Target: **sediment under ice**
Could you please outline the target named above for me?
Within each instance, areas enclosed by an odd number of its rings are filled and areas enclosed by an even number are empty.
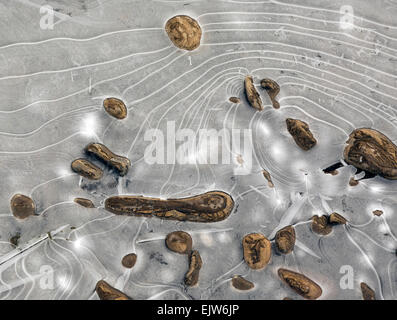
[[[397,69],[397,1],[322,0],[242,1],[118,1],[70,0],[67,6],[58,1],[47,1],[56,11],[53,29],[41,29],[40,0],[2,1],[0,5],[0,213],[0,299],[98,299],[94,286],[101,279],[134,299],[303,299],[280,280],[276,270],[282,268],[302,273],[322,287],[321,299],[362,299],[360,283],[364,282],[374,290],[377,299],[397,299],[397,231],[396,204],[397,182],[377,177],[362,180],[354,187],[348,183],[357,171],[351,166],[340,167],[337,175],[325,174],[323,169],[341,160],[348,136],[355,128],[372,128],[380,131],[396,143]],[[228,219],[211,224],[173,221],[114,215],[103,209],[104,199],[117,195],[140,195],[163,199],[188,197],[218,189],[233,196],[235,207]],[[227,149],[228,164],[185,164],[172,160],[172,141],[166,133],[190,128],[194,134],[203,129],[246,132],[252,139],[252,152],[244,152],[244,147]],[[275,232],[288,225],[294,225],[296,240],[293,252],[284,256],[273,249],[270,262],[263,270],[251,270],[243,260],[242,239],[248,233],[261,233],[274,243]],[[94,162],[105,171],[99,182],[82,178],[70,169],[73,159],[85,158],[84,147],[93,142],[103,143],[114,152],[131,159],[131,166],[124,177],[99,161]],[[202,31],[201,45],[191,52],[174,47],[164,29],[166,21],[177,14],[188,14],[200,24]],[[203,262],[197,286],[184,288],[184,278],[189,266],[187,256],[166,249],[166,235],[177,230],[188,232]],[[307,122],[318,144],[309,151],[300,150],[289,134],[285,124],[287,117]],[[146,137],[149,129],[159,129],[166,141],[163,163],[151,164],[146,161],[145,151],[152,141]],[[348,220],[348,224],[333,226],[330,235],[322,236],[311,231],[311,217],[336,212]],[[35,200],[35,215],[19,221],[10,212],[10,200],[14,194],[23,194]],[[251,75],[264,105],[262,112],[250,107],[244,95],[244,78]],[[113,118],[103,109],[103,100],[110,97],[120,98],[129,110],[124,120]],[[266,91],[260,87],[260,79],[276,80],[281,89],[277,97],[281,109],[275,109]],[[255,284],[253,289],[246,291],[234,289],[230,281],[236,274]],[[346,4],[354,10],[353,25],[346,25],[341,8]],[[137,262],[131,270],[122,266],[122,257],[136,252]],[[96,208],[86,208],[73,202],[78,197],[92,200]],[[222,154],[225,150],[198,150],[196,155]],[[274,188],[269,187],[262,170],[270,173]],[[240,103],[229,102],[230,97],[239,97]],[[373,215],[374,210],[381,210],[383,215]]]

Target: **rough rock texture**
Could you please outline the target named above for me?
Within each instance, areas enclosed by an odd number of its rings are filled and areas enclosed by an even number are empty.
[[[243,247],[244,259],[248,266],[252,269],[261,269],[265,267],[269,263],[271,256],[271,243],[266,237],[261,234],[257,233],[252,233],[244,236],[242,243]]]
[[[361,293],[362,291],[363,300],[376,300],[375,293],[373,289],[369,287],[366,283],[362,282],[361,284],[360,282]]]
[[[201,39],[202,31],[200,26],[196,20],[188,16],[184,15],[178,15],[168,20],[165,26],[165,29],[170,39],[174,45],[181,49],[187,50],[191,51],[199,47]]]
[[[279,268],[278,273],[279,277],[292,289],[297,293],[305,298],[305,299],[314,300],[318,298],[322,295],[322,291],[321,287],[312,280],[302,274],[290,270]]]
[[[309,150],[315,146],[317,142],[309,128],[308,124],[307,123],[300,120],[288,118],[289,119],[286,119],[287,128],[289,132],[294,139],[297,145],[301,148],[306,151]]]
[[[268,182],[268,186],[271,188],[275,187],[274,186],[270,173],[266,170],[262,170],[262,173],[265,178]]]
[[[232,279],[232,286],[237,289],[243,291],[249,290],[255,287],[254,283],[251,282],[239,275],[235,275]]]
[[[168,249],[175,252],[182,254],[189,254],[192,248],[192,240],[191,236],[187,233],[182,231],[174,231],[176,232],[169,233],[166,238],[165,242]]]
[[[330,224],[335,224],[333,225],[342,224],[346,224],[348,220],[341,215],[335,212],[331,214],[328,219]]]
[[[12,198],[10,202],[11,211],[14,216],[19,219],[25,219],[32,215],[34,215],[36,207],[34,202],[30,197],[20,194],[15,194]]]
[[[375,216],[381,216],[383,213],[383,211],[381,210],[374,210],[373,213]]]
[[[274,80],[268,79],[262,79],[261,82],[261,87],[265,89],[267,92],[272,102],[273,106],[275,109],[279,109],[280,108],[280,104],[279,103],[276,99],[276,96],[279,94],[280,90],[280,86]]]
[[[327,215],[319,216],[316,215],[312,217],[312,224],[311,224],[313,232],[314,232],[321,235],[327,235],[332,232],[332,227],[329,223],[328,219],[329,219]]]
[[[103,280],[100,280],[96,285],[95,289],[101,301],[102,300],[131,300],[131,298],[130,298],[122,292],[116,289]]]
[[[199,280],[199,273],[203,263],[202,262],[201,256],[197,250],[193,250],[190,255],[189,268],[185,276],[185,280],[184,281],[186,285],[191,287],[197,285]]]
[[[254,83],[253,82],[253,78],[250,76],[246,76],[245,79],[245,94],[248,101],[251,106],[259,111],[261,111],[264,109],[261,98],[258,92],[255,87]]]
[[[130,160],[127,158],[116,154],[109,150],[109,148],[102,144],[98,143],[91,143],[85,147],[85,152],[90,155],[94,155],[95,156],[104,162],[108,165],[115,168],[119,172],[120,176],[126,175],[131,164]]]
[[[126,106],[122,100],[116,98],[110,97],[112,98],[106,98],[103,102],[103,106],[106,112],[113,117],[117,119],[123,119],[127,117],[127,110]]]
[[[293,226],[286,226],[280,230],[276,233],[275,240],[276,246],[278,250],[279,251],[284,254],[287,254],[293,251],[296,239],[295,230]]]
[[[201,222],[216,222],[226,219],[232,211],[234,206],[234,202],[231,196],[223,192],[217,191],[214,191],[187,198],[162,200],[160,199],[137,196],[116,196],[105,199],[105,209],[117,215],[142,216],[149,217],[153,216],[164,219],[184,221]]]
[[[355,129],[350,135],[343,155],[346,163],[373,174],[377,174],[385,178],[394,180],[397,179],[397,147],[390,139],[380,132],[376,130],[367,128]]]
[[[89,161],[85,159],[77,159],[72,162],[71,167],[73,171],[82,176],[88,179],[93,180],[97,180],[101,179],[103,174],[103,170]]]
[[[94,203],[90,200],[85,198],[76,198],[75,197],[74,202],[84,207],[89,208],[95,208],[95,207]]]

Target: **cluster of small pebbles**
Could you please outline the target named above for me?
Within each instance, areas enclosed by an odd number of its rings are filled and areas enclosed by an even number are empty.
[[[83,149],[88,157],[97,159],[116,170],[120,176],[124,176],[128,171],[131,164],[128,158],[113,153],[109,148],[102,144],[98,143],[91,143]],[[15,218],[22,220],[26,219],[30,216],[36,215],[36,206],[34,200],[29,196],[22,194],[14,194],[10,201],[10,209]],[[89,180],[96,181],[102,179],[104,171],[99,166],[93,163],[93,159],[79,158],[72,161],[71,166],[72,171]],[[126,118],[127,114],[127,108],[122,100],[115,98],[108,98],[103,101],[104,110],[113,117],[120,120]],[[94,203],[89,199],[79,197],[75,197],[74,202],[79,205],[86,208],[95,208]]]
[[[244,260],[250,269],[256,270],[260,270],[266,267],[270,263],[272,252],[272,248],[271,241],[266,238],[263,234],[257,233],[252,233],[245,236],[242,241]],[[291,270],[280,268],[278,270],[278,274],[281,279],[287,286],[306,299],[313,300],[319,298],[322,294],[322,289],[318,284],[306,276]],[[275,246],[277,251],[281,254],[287,255],[291,253],[294,249],[296,238],[295,230],[293,226],[289,225],[277,231],[275,238]],[[232,286],[239,290],[249,290],[254,288],[254,284],[246,279],[238,275],[237,275],[232,278]]]
[[[328,216],[328,215],[317,216],[317,215],[313,216],[311,225],[313,232],[314,232],[320,235],[327,235],[331,233],[332,231],[333,226],[338,225],[344,225],[348,222],[344,217],[337,213],[333,213]]]

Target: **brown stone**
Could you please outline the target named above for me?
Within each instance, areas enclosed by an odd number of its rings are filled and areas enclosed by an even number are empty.
[[[102,169],[98,167],[89,161],[85,159],[77,159],[72,162],[71,167],[73,171],[82,176],[88,179],[93,180],[98,180],[102,178],[103,173]]]
[[[374,210],[373,213],[375,216],[381,216],[383,213],[383,211],[381,210]]]
[[[95,207],[94,203],[90,200],[85,198],[76,198],[75,197],[74,202],[84,207],[89,208],[95,208]]]
[[[237,97],[230,97],[229,100],[231,102],[237,104],[241,102],[239,98]]]
[[[332,232],[332,227],[329,223],[328,221],[328,217],[324,215],[320,217],[316,215],[312,217],[312,228],[313,232],[314,232],[321,235],[327,235]]]
[[[260,111],[264,109],[260,96],[253,83],[253,79],[250,75],[245,78],[245,94],[248,101],[251,106],[252,107]]]
[[[376,130],[367,128],[361,128],[353,131],[350,135],[347,141],[347,145],[344,151],[344,158],[345,162],[357,168],[392,180],[397,179],[397,147],[388,137]]]
[[[376,300],[375,293],[373,289],[369,287],[366,283],[362,282],[361,284],[360,282],[360,287],[362,292],[363,300]]]
[[[122,292],[109,285],[106,281],[102,280],[101,280],[97,282],[96,287],[95,289],[101,301],[102,300],[133,300],[130,298]]]
[[[202,33],[201,27],[196,20],[188,16],[184,15],[178,15],[168,20],[165,26],[166,33],[175,46],[181,49],[187,50],[191,51],[199,47],[201,39]]]
[[[307,123],[300,120],[288,118],[289,119],[286,119],[287,128],[289,132],[294,139],[297,145],[302,149],[306,151],[309,150],[315,146],[317,142],[309,128],[308,124]]]
[[[254,284],[246,279],[239,275],[235,275],[232,279],[232,283],[233,287],[239,290],[245,291],[254,288]]]
[[[112,98],[106,98],[103,102],[103,106],[106,112],[113,117],[117,119],[123,119],[127,117],[127,110],[126,106],[122,100],[116,98],[110,97]]]
[[[274,80],[268,79],[264,79],[262,80],[261,81],[261,87],[264,88],[267,92],[272,102],[273,106],[275,109],[279,109],[280,108],[280,104],[279,103],[276,99],[276,97],[279,93],[280,91],[280,87]]]
[[[357,186],[359,183],[359,181],[354,179],[354,177],[351,177],[349,181],[349,185],[352,186]]]
[[[274,186],[271,176],[269,172],[263,169],[262,172],[263,175],[268,182],[268,186],[271,188],[275,187]]]
[[[131,253],[126,255],[122,258],[122,264],[125,268],[129,268],[129,269],[133,268],[136,263],[137,259],[137,255],[135,253]]]
[[[202,260],[200,255],[198,251],[196,250],[192,250],[190,256],[189,267],[188,271],[185,276],[185,284],[188,286],[194,286],[198,283],[199,277],[199,272],[202,266]]]
[[[131,164],[130,160],[127,158],[116,154],[109,150],[105,145],[98,143],[91,143],[85,147],[85,152],[91,155],[95,156],[104,162],[108,165],[114,168],[119,172],[120,176],[126,175]]]
[[[21,194],[15,194],[12,198],[10,202],[11,210],[14,216],[19,219],[25,219],[29,217],[30,216],[35,214],[35,204],[33,200],[29,197]]]
[[[197,222],[214,222],[221,221],[227,218],[233,210],[234,202],[231,196],[226,193],[219,191],[213,191],[191,197],[178,199],[161,200],[163,199],[136,196],[116,196],[110,197],[105,200],[105,209],[117,215],[152,217],[152,216],[164,219]]]
[[[341,224],[345,224],[347,223],[347,219],[346,219],[341,215],[335,212],[329,216],[329,220],[328,218],[330,224],[335,224],[333,225]]]
[[[254,233],[244,236],[242,243],[243,247],[244,260],[251,269],[261,269],[265,267],[269,263],[271,256],[271,243],[264,235],[257,233]]]
[[[166,238],[165,242],[168,249],[175,252],[182,254],[189,254],[192,248],[192,240],[191,236],[187,233],[182,231],[174,231],[176,232],[169,233]]]
[[[287,254],[293,251],[296,239],[296,237],[295,230],[293,226],[286,226],[280,230],[276,233],[275,240],[276,246],[278,250],[279,251],[284,254]]]
[[[290,270],[279,268],[278,273],[279,277],[292,289],[297,293],[306,299],[313,300],[317,299],[322,295],[322,291],[321,287],[312,280],[302,274]]]

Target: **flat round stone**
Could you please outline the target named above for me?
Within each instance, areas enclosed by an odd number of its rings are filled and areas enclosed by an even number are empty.
[[[15,194],[12,198],[10,202],[11,210],[14,216],[19,219],[25,219],[30,216],[35,214],[35,204],[33,200],[29,197],[21,194]]]
[[[165,26],[165,29],[170,39],[174,45],[181,49],[187,50],[191,51],[199,47],[201,39],[202,31],[200,26],[196,20],[188,16],[184,15],[178,15],[168,20]]]

